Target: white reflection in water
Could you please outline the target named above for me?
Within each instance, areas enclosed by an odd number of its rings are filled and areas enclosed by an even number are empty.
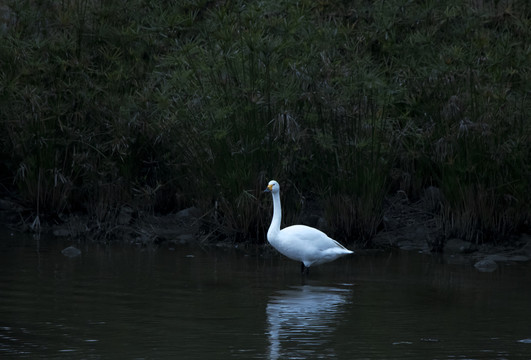
[[[345,311],[346,306],[350,301],[352,290],[343,288],[320,286],[303,285],[278,292],[270,298],[266,310],[268,325],[269,343],[269,359],[290,358],[305,358],[309,356],[316,358],[335,356],[335,352],[332,346],[333,335],[341,316]]]

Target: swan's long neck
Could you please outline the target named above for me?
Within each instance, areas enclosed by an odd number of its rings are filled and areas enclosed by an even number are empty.
[[[272,194],[273,200],[273,217],[267,235],[268,241],[270,242],[275,239],[280,231],[281,215],[281,206],[279,194],[278,192]]]

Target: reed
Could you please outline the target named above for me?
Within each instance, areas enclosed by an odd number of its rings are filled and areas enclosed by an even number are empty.
[[[22,201],[38,215],[87,211],[97,224],[110,230],[123,204],[145,212],[170,212],[193,204],[202,209],[209,234],[245,241],[263,241],[270,214],[269,199],[259,195],[269,178],[281,182],[286,224],[303,220],[297,215],[320,208],[333,236],[367,245],[381,226],[384,198],[395,190],[405,191],[413,200],[428,186],[440,187],[445,199],[438,217],[447,234],[477,241],[500,241],[519,231],[529,230],[530,216],[530,67],[531,9],[525,0],[479,1],[361,1],[351,4],[328,1],[188,1],[177,4],[164,1],[99,2],[86,0],[8,2],[2,6],[0,54],[1,158],[8,175],[0,180],[7,189],[14,183]]]

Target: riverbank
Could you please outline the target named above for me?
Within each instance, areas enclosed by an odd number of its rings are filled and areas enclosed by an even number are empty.
[[[465,240],[455,237],[447,237],[439,220],[430,212],[434,191],[433,189],[419,201],[412,203],[407,200],[402,193],[393,198],[392,205],[385,210],[385,217],[388,228],[376,234],[373,240],[374,246],[384,248],[396,248],[406,251],[435,254],[440,257],[442,261],[449,264],[472,265],[480,272],[491,272],[496,270],[500,264],[509,264],[515,262],[527,262],[531,260],[531,236],[527,233],[515,234],[509,238],[499,242],[479,243]]]
[[[127,243],[137,246],[170,246],[189,245],[207,247],[238,247],[242,248],[263,244],[268,247],[265,239],[246,239],[242,241],[219,236],[219,229],[214,229],[205,222],[199,209],[193,207],[182,210],[176,213],[158,216],[139,213],[128,207],[121,208],[115,223],[111,226],[91,221],[87,215],[73,215],[50,222],[43,222],[30,218],[25,221],[15,220],[24,218],[23,209],[8,200],[0,200],[0,223],[18,231],[43,232],[58,237],[71,239],[73,243],[83,240],[105,242],[109,241]],[[475,243],[456,238],[447,239],[435,216],[430,212],[434,188],[419,201],[412,203],[401,192],[392,198],[387,198],[384,219],[385,227],[375,235],[371,242],[371,249],[385,251],[397,249],[439,256],[444,263],[474,266],[478,271],[487,272],[495,271],[500,264],[509,264],[515,262],[527,262],[531,260],[531,236],[525,233],[512,236],[510,240],[496,243]],[[337,239],[361,255],[369,249],[357,246],[355,239]],[[309,224],[317,222],[326,228],[325,220],[314,215],[307,217],[304,222]],[[35,228],[35,224],[39,224],[39,229]]]
[[[94,2],[85,0],[61,2],[47,1],[15,2],[0,6],[0,110],[0,198],[11,197],[23,214],[16,221],[31,229],[83,219],[80,227],[99,238],[111,239],[132,221],[195,207],[200,210],[202,236],[260,243],[265,237],[271,205],[259,195],[272,177],[281,183],[286,223],[323,222],[331,236],[368,247],[378,233],[409,222],[407,215],[397,220],[387,214],[402,195],[411,209],[433,189],[437,197],[429,209],[422,210],[429,235],[433,225],[442,232],[442,239],[458,238],[476,244],[508,242],[522,232],[531,232],[531,162],[531,117],[529,40],[531,36],[531,9],[526,0],[478,1],[364,1],[355,3],[302,1],[188,1],[169,5],[161,1]],[[437,250],[441,242],[438,235],[431,246]]]

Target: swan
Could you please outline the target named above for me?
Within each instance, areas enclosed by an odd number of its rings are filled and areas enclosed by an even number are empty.
[[[280,253],[293,260],[302,262],[301,266],[301,270],[304,274],[308,272],[309,267],[332,261],[340,257],[353,253],[338,242],[329,237],[323,232],[317,229],[303,225],[295,225],[280,229],[281,217],[280,186],[277,181],[271,180],[264,191],[272,193],[273,203],[273,217],[267,235],[268,242]]]

